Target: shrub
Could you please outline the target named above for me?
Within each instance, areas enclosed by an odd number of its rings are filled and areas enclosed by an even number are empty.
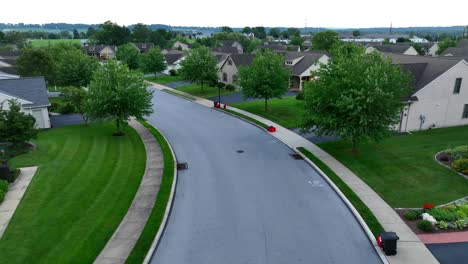
[[[466,223],[464,220],[458,220],[456,221],[455,222],[455,226],[456,224],[457,228],[462,229],[465,227],[466,227],[467,224]]]
[[[1,179],[0,180],[0,192],[2,192],[6,193],[8,190],[8,185],[9,185],[8,181]]]
[[[447,152],[456,160],[459,159],[468,159],[468,145],[464,146],[460,146],[452,149]]]
[[[230,84],[227,84],[225,87],[226,90],[230,91],[234,91],[236,89],[234,85]]]
[[[419,229],[426,232],[430,232],[434,230],[434,227],[431,222],[430,222],[426,220],[421,220],[423,221],[418,222],[417,225]]]
[[[177,71],[174,69],[173,69],[169,70],[169,72],[170,76],[174,76],[178,75]]]
[[[448,229],[448,225],[447,222],[443,221],[439,221],[437,224],[437,226],[441,229]]]
[[[300,91],[296,96],[296,100],[304,100],[304,95],[303,91]]]
[[[5,192],[1,191],[0,192],[0,203],[4,200],[5,194]]]
[[[436,207],[434,206],[436,205],[429,203],[424,203],[422,208],[425,210],[430,210]]]
[[[435,208],[429,211],[430,216],[431,215],[438,221],[442,221],[451,222],[456,220],[457,219],[457,215],[455,210],[445,209],[439,208]]]
[[[217,89],[218,88],[224,89],[225,88],[225,84],[222,82],[218,82],[216,85]]]
[[[412,210],[408,212],[403,216],[408,220],[413,221],[421,218],[421,216],[422,212],[419,210]]]
[[[464,212],[460,210],[456,211],[457,220],[463,220],[468,218],[468,215]]]
[[[468,158],[461,158],[456,160],[451,164],[452,168],[459,172],[466,174],[468,174]]]

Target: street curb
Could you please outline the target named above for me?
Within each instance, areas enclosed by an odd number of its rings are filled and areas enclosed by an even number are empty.
[[[152,243],[150,248],[142,263],[143,264],[147,264],[150,262],[153,255],[161,239],[167,225],[167,222],[172,209],[178,177],[177,165],[177,161],[176,156],[171,145],[167,139],[161,131],[160,131],[153,125],[147,122],[149,124],[159,132],[168,145],[174,160],[174,172],[172,185],[170,194],[163,219],[157,233],[155,238]]]
[[[284,144],[298,154],[315,170],[321,175],[321,177],[325,179],[335,192],[340,198],[358,221],[362,228],[366,234],[370,242],[381,259],[384,264],[388,264],[389,263],[385,255],[377,244],[376,239],[368,226],[363,219],[359,213],[352,204],[336,185],[329,178],[321,169],[310,160],[301,152],[295,148],[291,146],[277,137],[276,137],[270,133],[267,133],[275,138]],[[218,111],[225,113],[249,123],[259,128],[263,131],[267,132],[265,129],[254,123],[241,117],[235,115],[228,112],[213,108]]]
[[[212,107],[212,109],[216,110],[216,111],[224,113],[237,118],[240,119],[245,122],[250,123],[250,124],[255,126],[262,130],[267,132],[267,130],[259,125],[244,118],[240,116],[238,116],[227,111],[225,111],[221,109],[219,109]]]

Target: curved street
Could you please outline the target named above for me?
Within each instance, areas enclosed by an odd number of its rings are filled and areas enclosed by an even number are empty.
[[[165,135],[173,147],[178,161],[188,163],[188,170],[180,171],[173,208],[164,235],[150,263],[163,264],[185,264],[192,263],[215,264],[229,264],[250,263],[254,264],[295,263],[382,263],[356,219],[324,179],[303,160],[294,160],[289,154],[294,153],[287,146],[260,129],[234,117],[160,91],[155,91],[154,102],[154,114],[146,118]]]

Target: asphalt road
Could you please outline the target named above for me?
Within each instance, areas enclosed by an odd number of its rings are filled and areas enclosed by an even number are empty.
[[[150,262],[161,264],[219,264],[223,264],[330,263],[381,263],[380,259],[358,223],[345,205],[321,177],[304,160],[294,160],[288,155],[294,152],[279,141],[260,129],[233,117],[157,90],[154,97],[155,113],[147,119],[162,131],[172,145],[179,162],[188,162],[188,170],[180,172],[173,208],[164,235]]]

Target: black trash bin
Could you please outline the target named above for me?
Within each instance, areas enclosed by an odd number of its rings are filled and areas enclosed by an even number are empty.
[[[380,236],[382,243],[382,248],[385,254],[388,255],[396,255],[397,253],[397,240],[399,240],[399,238],[396,234],[395,232],[384,232],[380,234]]]

